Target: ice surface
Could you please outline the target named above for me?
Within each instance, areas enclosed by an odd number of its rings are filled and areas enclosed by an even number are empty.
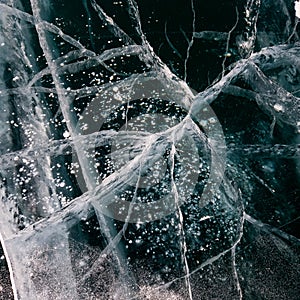
[[[0,233],[3,252],[0,256],[0,296],[4,299],[183,299],[298,299],[300,291],[299,272],[300,247],[299,222],[300,45],[298,35],[298,2],[286,0],[267,1],[251,0],[210,2],[175,0],[171,4],[130,0],[113,1],[87,0],[80,1],[0,0],[0,193]]]

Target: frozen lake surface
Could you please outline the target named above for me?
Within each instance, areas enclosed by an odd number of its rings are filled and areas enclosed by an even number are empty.
[[[289,0],[212,0],[208,2],[199,0],[0,0],[0,234],[2,247],[0,253],[0,299],[68,299],[166,299],[170,300],[235,299],[277,299],[298,300],[300,292],[300,216],[299,212],[300,154],[300,47],[299,34],[300,2]]]

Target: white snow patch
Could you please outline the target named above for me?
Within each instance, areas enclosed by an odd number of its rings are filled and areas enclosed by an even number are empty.
[[[296,0],[295,3],[295,5],[296,17],[300,19],[300,1],[298,0]]]

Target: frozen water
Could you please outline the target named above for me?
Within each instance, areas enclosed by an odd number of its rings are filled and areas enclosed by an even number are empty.
[[[204,2],[196,0],[167,2],[124,0],[116,1],[86,0],[80,1],[0,0],[0,193],[0,233],[3,252],[0,256],[0,297],[4,299],[181,299],[298,299],[300,291],[299,273],[300,247],[299,224],[299,197],[300,49],[298,23],[298,2],[287,0],[266,1],[252,0]]]

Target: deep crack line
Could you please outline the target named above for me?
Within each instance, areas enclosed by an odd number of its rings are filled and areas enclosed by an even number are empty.
[[[184,222],[183,215],[181,209],[179,205],[179,196],[177,188],[174,179],[175,173],[174,175],[175,163],[175,157],[176,149],[174,144],[175,140],[174,133],[173,135],[173,141],[170,155],[171,169],[170,173],[171,179],[171,185],[175,200],[175,205],[176,205],[179,217],[179,224],[180,246],[180,250],[182,258],[182,260],[184,263],[184,271],[186,275],[185,279],[187,290],[188,288],[189,300],[193,300],[193,298],[190,280],[189,275],[190,274],[189,267],[187,259],[187,247],[185,235],[184,230]]]
[[[187,50],[186,57],[184,64],[184,80],[186,83],[187,79],[187,66],[190,54],[190,52],[194,42],[194,36],[195,28],[196,14],[194,6],[194,4],[193,0],[191,0],[191,7],[193,20],[192,23],[192,36],[190,41],[189,42]]]

